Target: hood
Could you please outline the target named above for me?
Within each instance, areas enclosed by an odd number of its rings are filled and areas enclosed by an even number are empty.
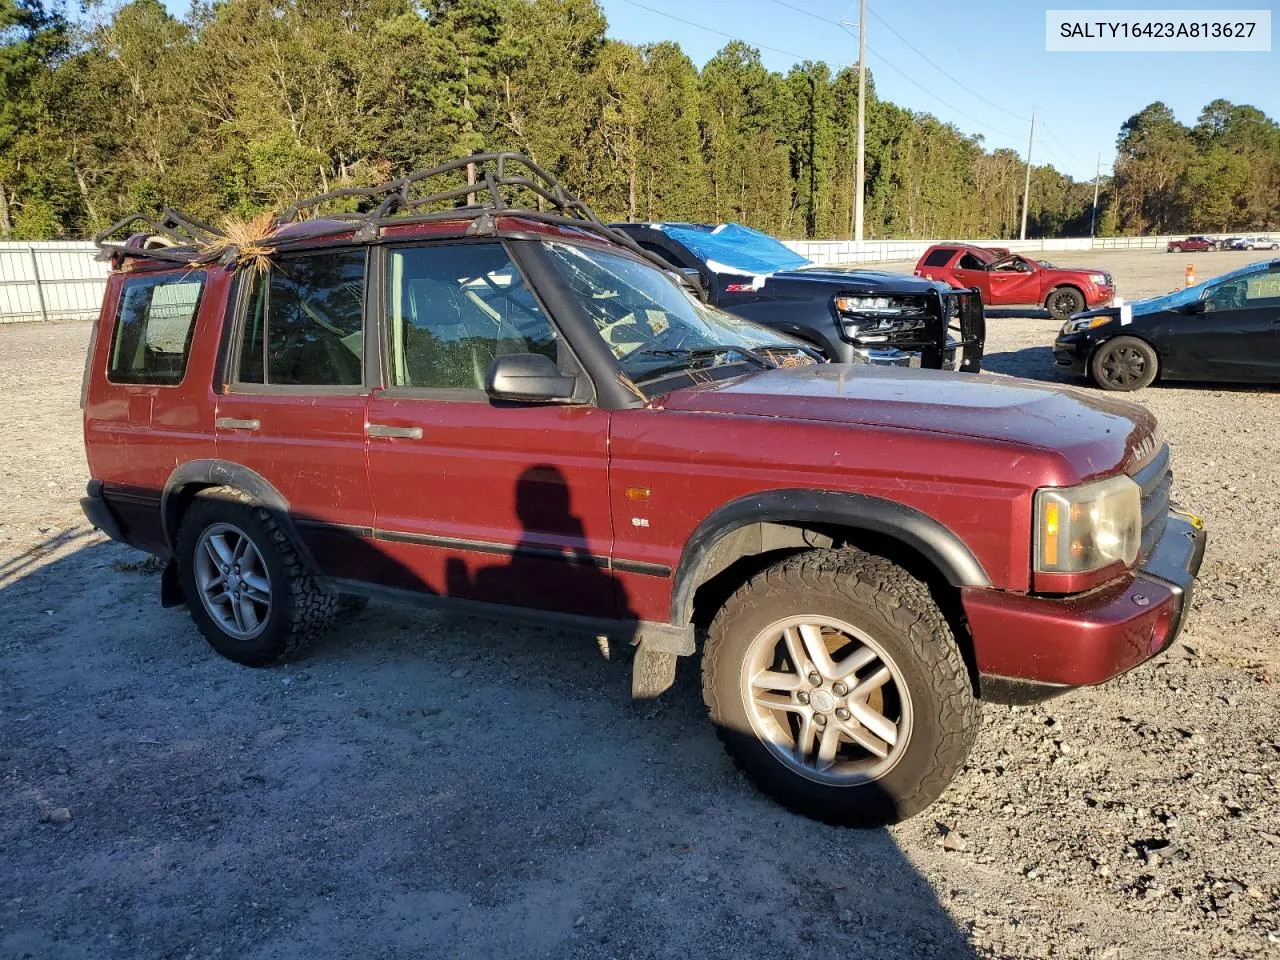
[[[769,371],[674,391],[660,402],[667,409],[723,414],[794,419],[942,434],[1061,453],[1081,480],[1113,471],[1119,466],[1132,473],[1155,453],[1156,420],[1145,408],[1103,395],[1013,378],[865,365],[824,364]]]
[[[853,293],[889,291],[907,294],[920,294],[935,290],[950,290],[950,285],[943,281],[934,281],[908,274],[860,268],[856,265],[834,266],[815,266],[775,273],[771,279],[799,280],[807,282],[833,284]]]

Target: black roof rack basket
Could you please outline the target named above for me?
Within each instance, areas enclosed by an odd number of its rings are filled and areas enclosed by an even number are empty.
[[[494,152],[469,155],[374,186],[341,188],[294,202],[272,221],[272,232],[305,219],[320,218],[355,223],[357,241],[369,242],[377,238],[383,225],[473,219],[472,233],[492,233],[494,216],[514,215],[589,231],[622,245],[669,270],[670,266],[642,249],[629,236],[604,224],[585,203],[565,190],[556,178],[519,152]],[[159,217],[136,213],[117,222],[93,239],[105,258],[120,255],[168,260],[182,263],[235,262],[238,253],[226,244],[225,230],[167,208]],[[149,228],[149,232],[125,232],[139,225]],[[449,185],[433,190],[431,182],[442,180]],[[325,213],[326,206],[340,209]]]

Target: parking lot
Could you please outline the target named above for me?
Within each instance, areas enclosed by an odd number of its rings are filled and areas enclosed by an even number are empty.
[[[1205,516],[1211,538],[1189,627],[1170,653],[1116,681],[1031,708],[984,707],[983,730],[968,766],[938,804],[905,825],[869,833],[835,829],[792,816],[760,796],[723,755],[701,703],[696,660],[684,661],[676,687],[655,705],[630,706],[627,652],[605,660],[592,639],[374,604],[328,636],[302,663],[251,671],[215,657],[182,609],[160,609],[158,574],[142,555],[90,531],[77,507],[86,475],[77,402],[88,324],[0,326],[0,868],[0,958],[653,957],[1280,957],[1280,391],[1200,385],[1155,386],[1131,398],[1155,411],[1174,452],[1175,500]],[[1258,253],[1167,254],[1161,252],[1046,254],[1052,262],[1111,270],[1126,300],[1180,287],[1187,262],[1204,278],[1262,258]],[[1058,325],[1046,316],[989,319],[986,370],[1062,382],[1048,349]]]

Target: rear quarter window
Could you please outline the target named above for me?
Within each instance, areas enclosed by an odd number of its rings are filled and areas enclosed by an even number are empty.
[[[130,277],[124,282],[117,310],[108,367],[107,379],[113,383],[173,385],[182,382],[190,352],[192,331],[204,285],[204,274],[188,272],[180,275],[167,274]]]
[[[924,266],[929,267],[939,267],[944,266],[949,262],[955,251],[948,249],[938,249],[929,253],[924,262]]]

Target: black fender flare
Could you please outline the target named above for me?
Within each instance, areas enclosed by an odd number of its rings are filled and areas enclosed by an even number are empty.
[[[670,611],[672,624],[685,625],[692,621],[694,595],[702,580],[713,547],[724,537],[749,524],[759,523],[831,525],[883,535],[897,540],[921,554],[952,586],[990,587],[990,581],[980,562],[957,535],[934,519],[913,508],[889,500],[851,492],[798,489],[780,489],[749,495],[722,505],[699,524],[685,545],[675,576]]]
[[[304,564],[313,574],[318,569],[310,552],[299,535],[291,517],[289,503],[273,485],[258,473],[238,463],[215,459],[192,460],[176,468],[166,481],[161,497],[161,513],[164,536],[172,553],[176,556],[178,531],[183,503],[182,493],[186,488],[227,487],[243,492],[272,514],[273,518],[288,538]]]

